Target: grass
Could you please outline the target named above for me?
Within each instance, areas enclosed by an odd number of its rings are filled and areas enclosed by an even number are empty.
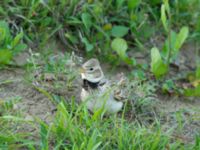
[[[103,118],[100,116],[91,115],[84,106],[78,106],[74,103],[70,104],[64,101],[59,103],[57,107],[57,111],[53,122],[49,125],[42,121],[38,119],[37,123],[31,123],[30,125],[38,124],[38,134],[39,138],[35,141],[29,140],[27,139],[28,133],[21,133],[7,132],[1,129],[0,135],[1,141],[0,145],[2,149],[11,149],[17,146],[19,149],[23,147],[30,149],[45,149],[43,150],[52,149],[128,149],[133,150],[140,149],[161,150],[168,149],[172,150],[181,149],[199,149],[199,138],[197,135],[195,144],[184,144],[179,140],[175,139],[173,136],[173,129],[169,129],[166,131],[160,124],[158,120],[147,127],[141,124],[136,121],[131,122],[131,123],[124,119],[124,116],[116,116],[116,115]],[[5,122],[4,123],[4,128],[7,127],[5,123],[11,118],[7,117],[1,117],[1,121]],[[10,120],[16,120],[23,121],[23,119],[15,118]],[[29,139],[31,136],[29,134]]]
[[[155,150],[174,150],[179,149],[184,150],[196,150],[200,149],[200,136],[197,130],[193,136],[193,140],[184,136],[185,126],[191,128],[185,111],[178,111],[173,114],[164,114],[159,108],[159,100],[156,93],[163,91],[166,93],[182,96],[199,96],[200,83],[199,80],[200,73],[199,64],[199,55],[200,19],[200,0],[168,0],[155,0],[151,1],[145,0],[103,0],[99,1],[95,0],[63,0],[59,1],[49,0],[22,0],[16,1],[14,0],[0,1],[0,71],[10,68],[18,67],[26,71],[27,75],[22,79],[26,81],[28,88],[34,87],[38,93],[43,94],[55,107],[56,113],[51,116],[52,122],[47,122],[35,116],[34,121],[25,119],[24,112],[19,108],[14,108],[24,97],[16,97],[0,98],[0,149],[40,149],[44,150],[53,149],[75,149],[79,150],[83,149],[92,150],[99,149],[142,150],[146,149]],[[109,116],[104,116],[99,110],[93,114],[88,111],[84,104],[77,103],[78,92],[71,95],[63,96],[54,91],[57,90],[71,91],[74,87],[74,83],[79,76],[77,67],[83,62],[83,58],[78,56],[79,54],[85,58],[98,57],[101,62],[105,62],[110,65],[116,68],[121,65],[128,66],[129,85],[127,87],[129,96],[122,112]],[[186,72],[174,72],[182,75],[171,75],[171,65],[175,64],[179,58],[181,46],[185,44],[195,43],[196,48],[196,66],[185,75]],[[26,64],[22,66],[17,66],[14,58],[18,56],[25,49],[29,56]],[[0,95],[7,86],[13,84],[15,80],[8,79],[4,80],[0,80]],[[45,77],[52,74],[56,81],[50,81],[50,84],[45,84]],[[140,63],[135,55],[138,51],[143,57],[144,63]],[[179,86],[179,77],[184,81],[183,85]],[[64,76],[64,83],[60,83],[60,76]],[[40,83],[36,86],[31,85],[35,82]],[[148,60],[151,54],[152,63]],[[35,79],[36,74],[42,75]],[[198,119],[193,119],[198,125]],[[54,46],[55,43],[59,43],[59,46]],[[151,47],[159,47],[152,50]],[[27,132],[31,129],[35,132]],[[196,114],[200,110],[195,110]],[[47,89],[50,86],[52,90]],[[18,88],[17,84],[14,88]]]
[[[63,103],[58,106],[58,111],[56,117],[56,123],[53,124],[50,130],[52,130],[54,137],[54,141],[58,148],[65,147],[69,149],[99,149],[97,148],[106,149],[144,149],[149,147],[149,149],[152,144],[152,149],[164,149],[169,142],[167,136],[162,135],[158,129],[155,133],[146,129],[146,128],[142,127],[136,123],[127,123],[123,118],[119,118],[115,116],[113,116],[106,118],[98,118],[89,115],[86,109],[83,109],[79,112],[77,111],[73,114],[67,111]]]

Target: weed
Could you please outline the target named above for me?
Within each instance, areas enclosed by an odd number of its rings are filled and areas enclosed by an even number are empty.
[[[8,24],[4,21],[0,21],[0,63],[1,67],[3,65],[10,64],[13,57],[23,50],[27,48],[26,44],[20,43],[20,39],[21,40],[23,36],[23,32],[22,31],[13,38],[12,37],[10,33],[10,30]]]
[[[182,27],[179,33],[177,34],[176,32],[172,31],[171,26],[172,19],[171,16],[170,7],[168,1],[169,0],[165,0],[161,7],[161,18],[164,28],[167,33],[167,39],[163,47],[162,53],[160,54],[159,50],[155,47],[151,49],[151,70],[157,78],[167,73],[169,68],[169,64],[177,58],[179,51],[184,42],[188,36],[188,27]],[[168,20],[167,18],[168,15]],[[163,59],[164,57],[164,61]]]

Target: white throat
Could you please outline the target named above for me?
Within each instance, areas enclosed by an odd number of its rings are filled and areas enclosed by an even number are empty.
[[[83,73],[81,73],[81,77],[83,81],[84,79],[89,81],[93,83],[100,82],[104,77],[103,76],[99,78],[89,78]]]

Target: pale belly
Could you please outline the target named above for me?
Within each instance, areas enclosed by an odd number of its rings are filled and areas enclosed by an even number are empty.
[[[115,100],[112,95],[108,93],[104,94],[96,93],[90,94],[84,89],[82,89],[81,94],[81,98],[82,102],[84,102],[86,106],[89,110],[93,112],[98,111],[98,110],[103,108],[104,109],[106,113],[116,113],[122,109],[123,103]]]

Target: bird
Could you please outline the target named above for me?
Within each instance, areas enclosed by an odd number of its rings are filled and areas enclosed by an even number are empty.
[[[92,112],[94,113],[95,112],[102,109],[106,114],[115,114],[119,112],[122,108],[123,106],[123,102],[116,99],[115,99],[113,87],[112,88],[111,84],[108,79],[106,79],[102,70],[99,62],[98,59],[94,58],[91,58],[82,65],[80,69],[82,81],[83,81],[83,84],[81,92],[81,101],[86,103],[86,107]]]

